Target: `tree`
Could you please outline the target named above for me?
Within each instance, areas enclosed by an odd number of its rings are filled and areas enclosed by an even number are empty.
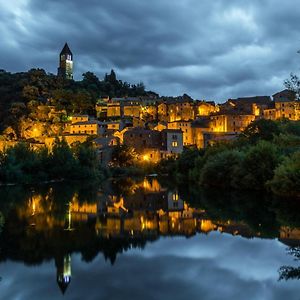
[[[76,158],[75,159],[71,150],[66,141],[63,138],[61,141],[57,139],[54,145],[53,146],[52,153],[50,159],[51,164],[49,165],[50,170],[49,170],[51,177],[55,179],[62,178],[69,178],[76,177],[76,172],[78,171]]]
[[[184,148],[184,149],[179,158],[177,161],[176,166],[177,166],[176,171],[182,174],[185,174],[195,166],[195,160],[199,157],[203,155],[202,151],[200,151],[195,147],[191,147],[189,148]],[[185,179],[189,179],[186,177],[185,175]]]
[[[133,166],[137,161],[137,155],[134,149],[133,148],[126,145],[117,145],[119,146],[115,146],[112,153],[112,162],[114,166],[119,167],[126,167]]]
[[[97,154],[94,148],[85,144],[80,144],[76,147],[75,152],[75,156],[77,159],[79,164],[80,172],[79,177],[89,178],[94,177],[94,178],[99,176],[100,175],[99,168],[100,166],[99,161],[97,157]]]
[[[290,79],[285,80],[284,84],[286,88],[290,91],[294,92],[295,94],[296,99],[299,100],[300,94],[300,80],[298,76],[292,73],[290,75]]]
[[[27,101],[36,100],[38,99],[39,95],[39,90],[38,88],[34,86],[27,85],[25,86],[24,86],[23,90],[22,95]]]
[[[107,73],[105,76],[104,81],[107,82],[112,83],[110,84],[115,84],[117,81],[116,73],[115,73],[113,69],[112,69],[109,75]]]
[[[299,280],[300,278],[300,267],[284,266],[282,266],[279,270],[279,280],[283,280],[295,279]],[[299,261],[300,259],[300,247],[298,246],[296,247],[290,247],[288,250],[288,254],[292,255],[295,259],[297,261]]]
[[[86,72],[82,74],[83,78],[82,82],[84,85],[85,86],[94,85],[98,86],[100,82],[98,78],[94,73],[90,72]]]
[[[248,125],[241,135],[241,137],[245,137],[249,141],[253,143],[255,143],[259,140],[264,140],[269,141],[273,140],[273,137],[280,134],[280,129],[277,123],[271,120],[264,119],[260,119],[258,120],[253,122]]]
[[[38,169],[39,163],[37,156],[34,151],[30,149],[29,145],[23,143],[19,143],[15,146],[10,148],[5,152],[7,153],[2,153],[1,158],[0,169],[0,177],[2,181],[7,182],[16,182],[27,183],[31,182],[36,173]]]
[[[300,197],[300,151],[294,153],[291,157],[286,158],[275,170],[273,179],[270,180],[268,184],[273,192],[278,195],[288,197]]]
[[[239,172],[238,178],[236,178],[236,185],[242,187],[246,189],[251,189],[255,190],[264,189],[265,185],[267,181],[273,178],[275,168],[277,167],[281,159],[281,157],[278,149],[275,145],[265,141],[261,141],[256,145],[249,148],[249,149],[245,154],[245,156]]]
[[[200,184],[209,187],[215,187],[230,188],[234,179],[237,170],[240,166],[242,162],[243,157],[242,153],[236,150],[226,150],[215,155],[210,157],[209,157],[207,161],[203,167],[200,174]]]

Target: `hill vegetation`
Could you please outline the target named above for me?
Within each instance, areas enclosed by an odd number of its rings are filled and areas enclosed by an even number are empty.
[[[156,93],[150,92],[146,92],[143,83],[131,84],[118,79],[113,70],[101,80],[91,72],[83,73],[81,81],[65,80],[54,75],[47,73],[42,69],[32,69],[27,72],[15,73],[10,73],[0,69],[0,130],[2,131],[8,127],[12,127],[18,133],[17,125],[22,118],[30,117],[36,113],[36,109],[39,104],[46,104],[52,107],[58,111],[65,111],[66,115],[73,113],[87,113],[91,115],[95,115],[95,105],[98,99],[102,97],[122,97],[126,96],[130,97],[143,96]]]

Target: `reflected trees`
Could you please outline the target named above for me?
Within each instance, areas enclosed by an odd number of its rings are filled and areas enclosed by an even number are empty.
[[[278,269],[279,275],[279,280],[286,280],[295,279],[299,280],[300,278],[300,265],[299,267],[289,266],[285,265],[285,266],[280,267],[279,271]],[[292,255],[294,257],[295,261],[299,261],[300,259],[300,246],[294,246],[296,247],[292,247],[288,248],[288,254]]]

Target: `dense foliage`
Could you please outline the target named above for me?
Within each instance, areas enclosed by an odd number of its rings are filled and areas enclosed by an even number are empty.
[[[81,144],[71,149],[64,140],[60,141],[58,139],[55,143],[51,152],[44,148],[37,150],[31,149],[27,144],[19,143],[15,146],[8,149],[0,154],[0,183],[23,183],[25,184],[44,181],[55,180],[60,180],[64,179],[68,180],[89,179],[95,179],[102,176],[98,159],[95,150],[89,144]]]
[[[20,118],[29,116],[32,108],[40,103],[46,103],[54,107],[58,110],[64,110],[68,113],[84,113],[95,114],[95,105],[98,99],[102,97],[121,97],[128,96],[132,97],[139,96],[143,96],[147,94],[143,83],[135,84],[130,84],[117,79],[116,73],[112,70],[110,74],[106,74],[103,80],[99,80],[97,76],[91,72],[84,72],[82,81],[65,80],[52,74],[48,74],[42,69],[32,69],[27,72],[17,73],[10,73],[0,69],[0,129],[4,129],[9,126],[13,127],[19,122]]]
[[[300,197],[300,122],[287,120],[275,121],[261,119],[250,124],[239,138],[233,142],[221,143],[208,147],[205,151],[187,147],[177,161],[165,161],[160,164],[161,171],[174,176],[176,180],[193,182],[209,188],[260,190],[270,190],[276,194],[282,196]]]

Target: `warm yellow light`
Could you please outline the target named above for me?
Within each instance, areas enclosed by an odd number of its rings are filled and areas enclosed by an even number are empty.
[[[143,154],[143,160],[145,161],[149,161],[150,158],[149,155],[145,154],[144,156]]]

